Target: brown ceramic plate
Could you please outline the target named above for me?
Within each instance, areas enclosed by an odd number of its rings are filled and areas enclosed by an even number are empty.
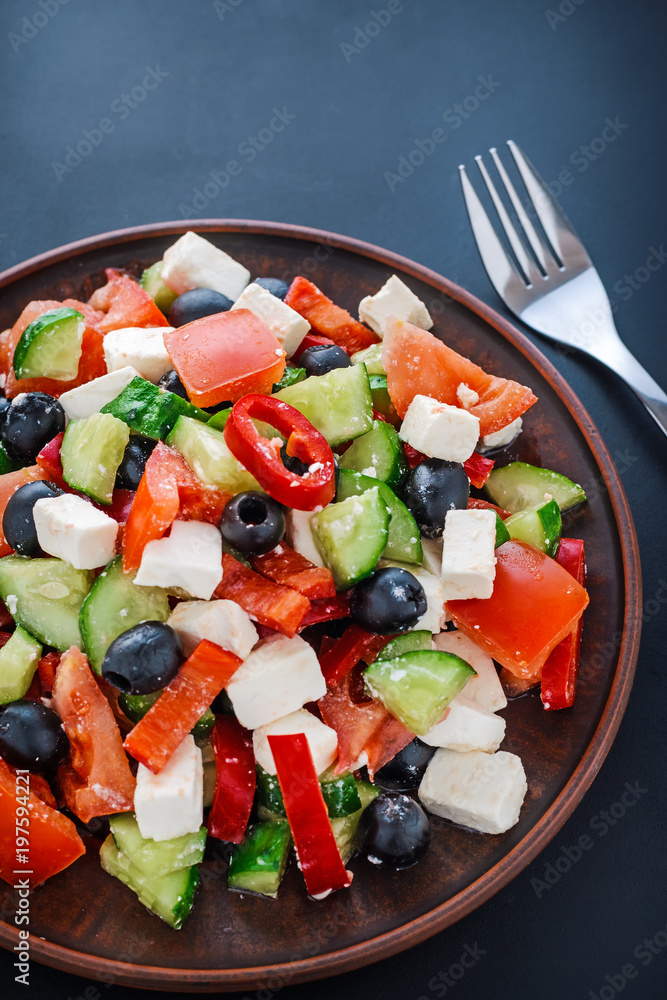
[[[11,324],[31,298],[86,297],[104,281],[104,267],[126,267],[136,274],[159,258],[178,235],[190,227],[204,233],[257,275],[308,276],[337,302],[354,312],[361,297],[378,289],[392,271],[399,273],[426,303],[435,320],[435,332],[456,349],[492,371],[531,386],[540,399],[525,417],[525,431],[503,459],[518,458],[559,470],[584,486],[590,500],[580,513],[568,516],[565,533],[585,539],[591,602],[585,618],[582,679],[575,707],[565,712],[544,712],[537,692],[510,703],[506,711],[507,735],[503,748],[520,754],[528,777],[528,793],[518,825],[502,836],[479,835],[440,822],[423,862],[402,873],[382,873],[358,858],[350,864],[356,875],[351,889],[317,903],[308,899],[299,870],[291,866],[276,902],[226,891],[223,865],[206,860],[196,904],[182,931],[175,932],[145,910],[128,889],[101,871],[94,841],[85,858],[35,891],[31,900],[32,957],[74,974],[172,991],[215,991],[279,985],[331,975],[382,959],[415,944],[460,919],[504,886],[545,847],[580,801],[610,748],[629,696],[638,649],[641,599],[637,543],[625,496],[609,456],[587,412],[548,360],[504,318],[447,279],[402,257],[352,239],[300,227],[258,222],[199,221],[139,227],[87,239],[37,257],[0,275],[0,330]],[[14,891],[2,885],[0,943],[11,949],[17,941]]]

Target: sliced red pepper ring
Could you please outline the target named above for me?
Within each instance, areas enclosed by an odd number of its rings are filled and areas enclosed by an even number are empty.
[[[333,453],[327,441],[298,410],[276,397],[250,393],[235,403],[224,427],[224,438],[231,452],[257,480],[271,497],[284,505],[301,510],[312,510],[319,506],[325,506],[333,499],[335,492],[335,471]],[[287,454],[298,458],[310,467],[303,477],[287,469],[280,458],[280,443],[261,436],[253,422],[253,418],[267,422],[287,438]]]
[[[320,599],[335,597],[336,593],[332,574],[327,568],[316,566],[282,541],[277,547],[265,554],[250,557],[250,561],[254,570],[277,583],[290,587],[309,598]]]
[[[290,637],[294,636],[301,627],[311,606],[308,598],[293,589],[276,583],[263,577],[243,565],[225,552],[222,559],[223,577],[214,594],[214,598],[232,600],[239,604],[252,618],[260,624]]]
[[[212,735],[212,743],[215,757],[216,775],[216,784],[208,821],[209,835],[231,843],[240,844],[244,837],[253,804],[256,781],[256,773],[252,733],[241,726],[233,715],[217,716]]]
[[[320,665],[328,687],[333,686],[345,676],[361,659],[368,664],[373,661],[382,648],[390,641],[391,636],[382,636],[368,632],[353,623],[343,634],[333,648],[320,656]]]
[[[164,767],[203,713],[227,684],[242,662],[238,656],[207,640],[202,640],[158,699],[126,737],[123,746],[129,754],[156,774]]]
[[[273,757],[290,827],[308,892],[311,896],[320,897],[338,889],[349,887],[353,876],[346,871],[335,839],[306,736],[299,733],[286,735],[270,735],[268,739]]]
[[[472,485],[476,488],[481,489],[487,481],[496,462],[483,456],[477,452],[474,452],[463,464],[465,470]]]
[[[334,597],[311,601],[311,607],[303,619],[299,627],[299,632],[311,625],[317,624],[321,622],[338,620],[349,616],[350,612],[349,603],[349,593],[340,593]]]
[[[549,656],[542,670],[541,685],[541,699],[545,710],[557,710],[570,707],[574,704],[579,666],[583,621],[583,614],[569,635],[564,638]],[[586,576],[584,542],[578,539],[562,538],[555,560],[574,577],[581,586],[585,586]]]

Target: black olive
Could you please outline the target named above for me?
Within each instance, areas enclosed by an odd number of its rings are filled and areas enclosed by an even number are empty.
[[[230,310],[234,302],[227,296],[214,290],[205,288],[195,288],[185,292],[176,298],[169,311],[169,322],[172,327],[181,327],[193,321],[212,315]]]
[[[4,395],[0,395],[0,428],[4,424],[4,420],[11,405],[11,400],[8,400]]]
[[[260,278],[256,278],[254,283],[265,289],[279,299],[284,300],[287,294],[289,287],[287,283],[280,279],[269,277],[262,277]]]
[[[159,379],[158,384],[159,387],[176,394],[189,401],[187,392],[177,372],[173,369],[167,372]]]
[[[4,423],[0,432],[0,439],[10,459],[20,465],[25,466],[32,464],[43,447],[65,429],[66,421],[64,410],[58,401],[54,397],[42,392],[32,392],[16,398],[6,412]]]
[[[333,345],[315,345],[306,349],[299,357],[299,366],[305,368],[307,376],[318,376],[323,375],[335,369],[350,367],[352,363],[349,356],[340,346]]]
[[[137,434],[131,436],[126,446],[121,463],[117,471],[115,483],[115,488],[136,491],[145,469],[146,463],[157,443],[156,439]]]
[[[298,475],[303,476],[309,469],[308,463],[304,462],[296,456],[291,456],[287,454],[287,447],[285,442],[281,447],[280,452],[284,466],[290,471]]]
[[[430,841],[430,828],[429,821],[422,807],[409,796],[396,792],[384,792],[370,803],[362,814],[359,823],[359,834],[361,838],[361,850],[370,862],[382,868],[403,869],[414,865],[425,852]]]
[[[427,602],[423,587],[414,575],[405,569],[394,567],[384,567],[376,571],[355,586],[350,599],[350,615],[354,622],[368,631],[383,635],[404,632],[414,627],[427,609]]]
[[[9,545],[20,555],[38,557],[45,555],[38,541],[33,512],[36,502],[41,499],[47,499],[62,495],[64,491],[52,482],[34,481],[25,484],[13,493],[8,502],[3,515],[2,524],[4,536]]]
[[[69,741],[62,727],[61,719],[56,712],[36,701],[20,700],[11,703],[0,709],[0,756],[9,764],[15,767],[40,773],[53,774],[69,751]]]
[[[174,678],[185,659],[182,642],[179,635],[165,623],[157,621],[144,621],[118,636],[110,645],[104,657],[101,669],[102,676],[110,684],[125,694],[149,694],[167,685]]]
[[[436,748],[429,746],[416,737],[379,770],[375,772],[374,781],[384,789],[399,791],[412,791],[418,787],[428,764],[435,753]]]
[[[243,554],[252,554],[257,555],[265,553],[276,547],[283,537],[285,530],[285,517],[281,505],[265,494],[254,491],[247,491],[236,495],[225,507],[220,526],[220,530],[224,539]]]
[[[431,538],[441,537],[443,533],[446,513],[452,509],[465,509],[468,503],[470,484],[464,465],[433,458],[428,458],[410,471],[401,489],[401,497],[415,519],[421,533]]]

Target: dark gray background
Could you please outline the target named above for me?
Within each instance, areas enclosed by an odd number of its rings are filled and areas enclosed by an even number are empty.
[[[549,182],[570,170],[560,200],[585,242],[615,305],[619,330],[642,363],[667,386],[663,273],[645,270],[646,259],[667,241],[664,189],[665,14],[660,0],[544,0],[408,0],[368,44],[357,33],[387,2],[270,0],[102,2],[71,0],[35,31],[22,18],[44,21],[38,0],[4,0],[0,11],[2,212],[0,223],[1,268],[68,241],[124,226],[185,217],[255,218],[305,224],[352,235],[402,253],[439,271],[503,311],[480,265],[460,196],[457,165],[509,137],[517,139]],[[667,955],[634,950],[667,928],[665,841],[665,613],[664,508],[667,443],[635,398],[614,377],[581,356],[565,356],[530,333],[564,374],[594,418],[620,470],[634,513],[642,552],[646,615],[637,679],[621,731],[596,781],[571,819],[541,856],[505,890],[458,925],[390,961],[323,983],[283,989],[283,998],[455,998],[538,997],[542,1000],[595,996],[651,999],[665,996]],[[136,991],[100,986],[34,965],[30,988],[14,985],[10,956],[1,953],[2,996],[72,998],[138,998]],[[448,108],[447,139],[393,192],[384,176],[438,126]],[[535,881],[587,832],[594,844],[553,887],[541,890]],[[114,125],[95,148],[67,173],[54,165],[105,117]],[[251,162],[243,142],[270,123],[275,107],[295,116]],[[192,214],[184,207],[231,158],[240,161],[242,170]],[[478,962],[450,987],[442,977],[468,944],[485,952]],[[601,815],[620,801],[625,782],[640,784],[640,800],[610,827]],[[145,99],[123,110],[122,95],[141,83],[149,67],[165,75]],[[473,94],[482,76],[494,90],[457,128],[455,106]],[[617,121],[618,136],[596,155],[580,151],[601,135],[607,118]],[[620,969],[632,962],[638,973],[624,984]],[[51,12],[58,0],[41,0]]]

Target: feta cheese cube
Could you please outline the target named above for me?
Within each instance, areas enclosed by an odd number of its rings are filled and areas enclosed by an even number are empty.
[[[193,232],[189,231],[179,238],[163,255],[162,279],[167,286],[179,294],[197,287],[211,289],[225,295],[233,301],[237,299],[250,280],[250,272],[242,265],[205,238]]]
[[[114,558],[116,541],[119,525],[115,520],[78,495],[66,494],[37,500],[33,508],[33,515],[38,541],[43,550],[50,555],[68,562],[77,569],[93,569],[104,566]]]
[[[460,694],[451,702],[443,719],[420,738],[430,746],[442,747],[461,752],[476,750],[492,753],[498,749],[505,735],[506,722],[503,718],[464,698]]]
[[[479,402],[479,396],[477,392],[464,383],[460,383],[457,389],[457,398],[461,407],[468,409]]]
[[[496,534],[496,515],[493,510],[475,509],[461,510],[455,509],[447,512],[443,537],[442,583],[445,601],[474,598],[487,599],[492,595],[496,560],[494,553]]]
[[[280,299],[261,286],[253,282],[246,287],[234,304],[232,309],[247,308],[262,320],[275,336],[289,357],[293,355],[310,329],[310,323],[293,309]]]
[[[259,636],[247,613],[236,602],[229,600],[213,600],[211,601],[184,601],[179,603],[169,617],[167,624],[177,632],[182,640],[186,657],[191,654],[200,641],[208,640],[245,659],[258,641]]]
[[[311,530],[311,519],[316,511],[303,511],[292,509],[286,515],[286,538],[289,545],[316,566],[324,567],[324,563],[316,547]]]
[[[164,344],[164,333],[172,331],[172,327],[134,328],[130,327],[111,331],[105,335],[103,345],[106,364],[109,373],[131,366],[144,378],[156,384],[165,373],[174,367]]]
[[[253,743],[255,758],[262,768],[270,774],[276,775],[276,767],[268,740],[268,735],[284,735],[302,733],[306,736],[316,770],[319,775],[331,765],[337,756],[337,733],[306,709],[299,710],[256,729],[253,733]]]
[[[479,438],[479,418],[462,408],[439,402],[433,398],[418,394],[413,399],[409,406],[399,432],[399,436],[413,447],[430,457],[456,462],[464,462],[472,455]]]
[[[427,602],[427,610],[418,621],[414,627],[415,630],[427,630],[433,633],[439,633],[447,619],[442,587],[440,578],[423,567],[386,560],[380,560],[379,566],[393,566],[407,570],[416,578],[423,588]]]
[[[462,753],[442,748],[436,751],[427,768],[419,788],[419,797],[424,807],[430,812],[453,822],[484,833],[497,834],[504,833],[517,823],[527,789],[526,777],[520,757],[501,750],[491,755],[477,750]]]
[[[359,304],[359,319],[373,329],[379,336],[383,338],[386,320],[390,316],[409,322],[425,330],[431,330],[433,321],[425,305],[398,276],[393,274],[376,294],[363,298]]]
[[[165,588],[178,588],[193,597],[208,601],[222,578],[222,540],[219,530],[213,525],[202,522],[177,520],[172,524],[170,536],[148,542],[143,553],[140,566],[134,581],[137,586],[157,586]]]
[[[436,649],[455,654],[470,664],[476,672],[453,702],[463,698],[492,713],[507,707],[507,700],[495,666],[492,657],[461,631],[450,631],[441,633],[433,638]]]
[[[126,365],[60,395],[59,400],[67,416],[71,420],[84,419],[100,411],[102,407],[117,397],[124,388],[136,377],[140,375],[139,371],[130,365]]]
[[[499,430],[488,435],[481,436],[481,444],[485,449],[498,448],[508,445],[522,432],[523,422],[521,417],[517,417],[514,421]]]
[[[203,777],[202,754],[192,735],[188,735],[159,773],[155,774],[142,764],[138,766],[134,804],[135,813],[141,835],[145,838],[162,841],[196,832],[201,828],[203,817]]]
[[[316,701],[326,693],[326,684],[315,653],[310,645],[298,635],[292,638],[278,635],[267,639],[254,649],[235,673],[227,687],[228,694],[240,723],[248,729],[256,729],[296,711],[308,702]]]

